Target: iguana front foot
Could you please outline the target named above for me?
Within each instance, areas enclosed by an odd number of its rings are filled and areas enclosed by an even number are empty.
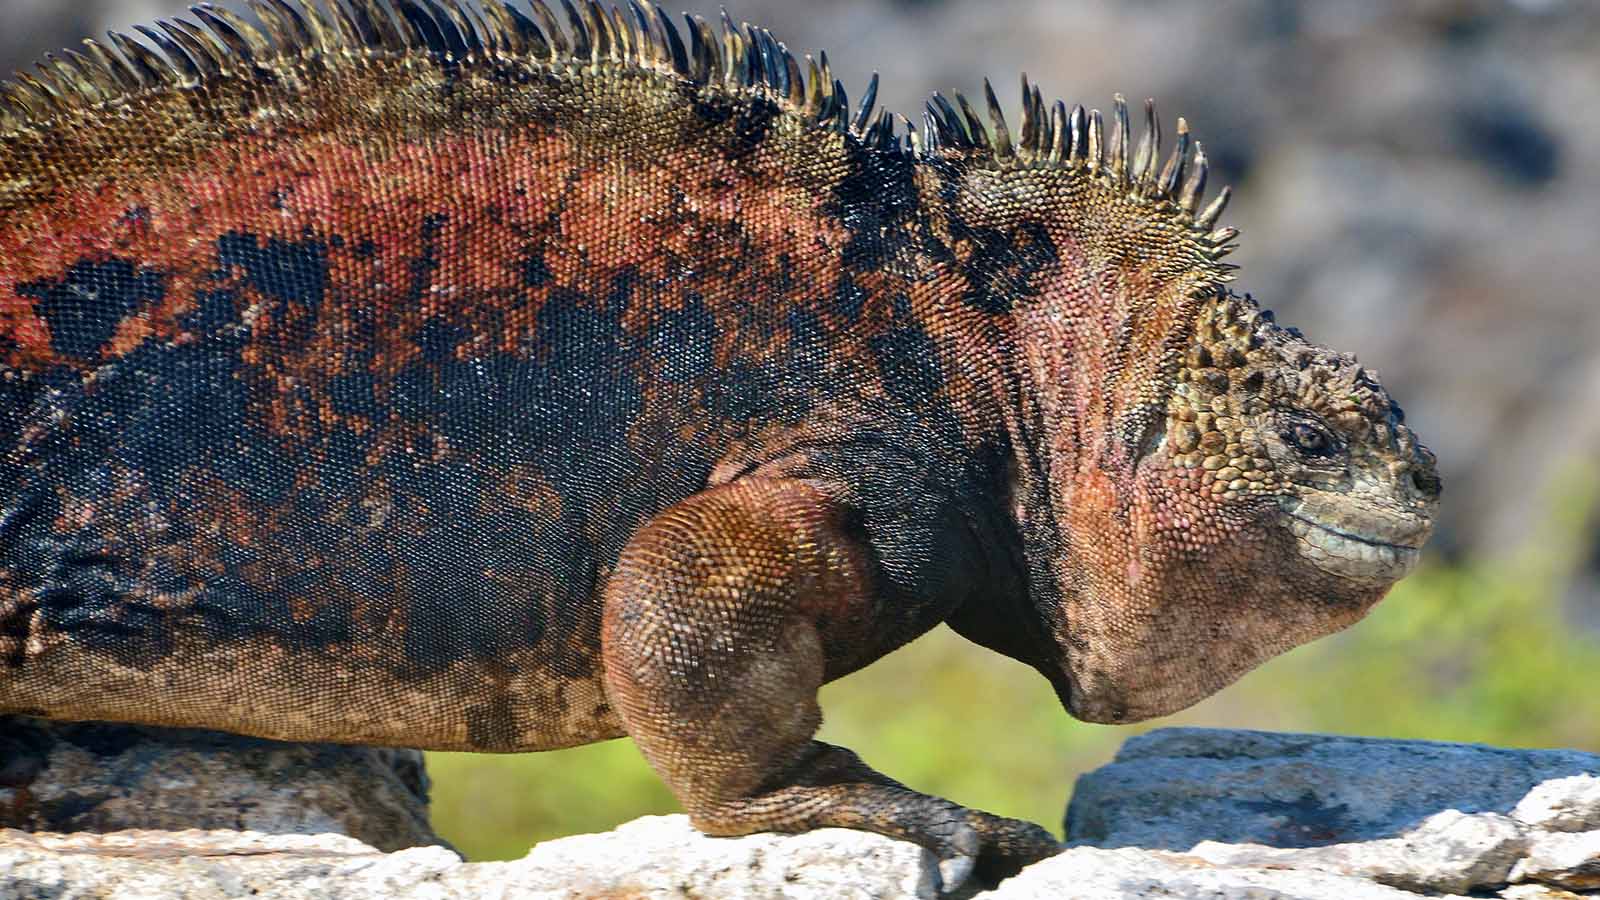
[[[875,620],[880,602],[874,591],[873,556],[845,508],[805,481],[750,479],[700,493],[661,513],[638,532],[622,555],[607,591],[603,646],[607,690],[629,733],[702,832],[730,836],[762,831],[797,832],[828,826],[866,830],[919,843],[939,856],[944,890],[954,889],[972,873],[996,880],[1060,849],[1054,838],[1037,825],[981,813],[907,788],[867,766],[853,752],[812,739],[822,720],[815,692],[832,675],[852,670],[859,659],[877,656]]]

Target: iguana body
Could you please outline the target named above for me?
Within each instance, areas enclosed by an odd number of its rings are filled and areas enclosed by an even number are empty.
[[[217,728],[268,737],[495,751],[546,749],[631,734],[701,828],[718,834],[850,825],[922,841],[961,871],[976,855],[1006,867],[1054,849],[1043,831],[909,791],[817,741],[815,690],[942,622],[1043,672],[1076,715],[1126,722],[1187,706],[1276,652],[1357,620],[1409,566],[1428,531],[1438,478],[1385,393],[1349,359],[1309,346],[1221,288],[1229,231],[1198,210],[1204,160],[1131,151],[1122,106],[1110,126],[1029,95],[1017,138],[937,101],[914,148],[883,117],[852,116],[831,78],[801,69],[763,32],[690,26],[686,43],[664,17],[578,8],[565,29],[502,8],[362,0],[330,14],[286,2],[264,6],[265,38],[225,14],[165,32],[167,61],[129,41],[12,88],[0,162],[0,712]]]

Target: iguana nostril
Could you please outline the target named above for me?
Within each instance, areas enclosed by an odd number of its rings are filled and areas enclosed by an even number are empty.
[[[1412,467],[1410,474],[1410,483],[1413,493],[1423,498],[1431,499],[1439,496],[1442,489],[1442,481],[1431,467]]]

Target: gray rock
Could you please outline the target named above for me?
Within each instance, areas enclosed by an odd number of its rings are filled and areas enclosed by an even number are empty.
[[[1510,880],[1518,882],[1535,882],[1573,890],[1589,890],[1600,889],[1600,830],[1578,833],[1554,832],[1537,835],[1532,841],[1525,858],[1518,862],[1510,875]]]
[[[384,850],[442,843],[427,820],[427,781],[420,752],[323,744],[292,744],[210,732],[96,723],[63,723],[0,715],[0,826],[33,831],[115,831],[127,829],[229,829],[308,834],[329,832],[348,835]]]
[[[1415,892],[1460,893],[1503,886],[1529,844],[1522,825],[1507,817],[1492,813],[1468,815],[1450,809],[1431,817],[1402,837],[1310,848],[1280,848],[1251,844],[1200,843],[1190,851],[1192,855],[1223,866],[1266,867],[1343,874]]]
[[[1513,750],[1476,745],[1299,734],[1180,728],[1158,730],[1129,740],[1111,764],[1079,777],[1065,820],[1068,842],[1105,847],[1131,846],[1183,850],[1203,841],[1261,844],[1274,847],[1306,847],[1398,837],[1440,811],[1510,813],[1533,787],[1553,779],[1600,773],[1600,756],[1568,750]]]

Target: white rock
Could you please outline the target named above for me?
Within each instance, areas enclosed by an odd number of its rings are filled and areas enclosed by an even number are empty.
[[[685,816],[643,817],[608,833],[572,837],[539,844],[522,861],[468,864],[443,847],[421,847],[386,854],[343,835],[265,835],[247,832],[209,831],[43,835],[0,829],[0,899],[50,897],[174,898],[192,900],[256,896],[302,900],[444,900],[448,898],[502,898],[506,900],[576,900],[580,898],[701,898],[705,900],[780,897],[790,900],[868,900],[936,897],[934,857],[914,845],[855,830],[825,829],[798,835],[764,834],[738,838],[710,838],[692,829]]]
[[[1592,890],[1600,887],[1600,830],[1576,833],[1556,832],[1539,834],[1534,837],[1525,857],[1512,870],[1510,880],[1517,882],[1538,882],[1578,890]]]
[[[1513,809],[1512,816],[1528,825],[1548,831],[1573,832],[1600,830],[1600,776],[1585,774],[1546,781],[1534,787]]]
[[[1034,865],[992,891],[977,894],[972,900],[1119,900],[1148,897],[1283,900],[1415,900],[1415,894],[1352,877],[1325,872],[1246,867],[1215,867],[1196,857],[1165,851],[1078,847]]]
[[[1191,850],[1192,855],[1222,866],[1266,866],[1344,874],[1412,891],[1456,893],[1503,886],[1528,844],[1521,825],[1504,816],[1490,813],[1467,815],[1452,809],[1434,815],[1402,837],[1308,848],[1278,848],[1259,845],[1203,842]]]

